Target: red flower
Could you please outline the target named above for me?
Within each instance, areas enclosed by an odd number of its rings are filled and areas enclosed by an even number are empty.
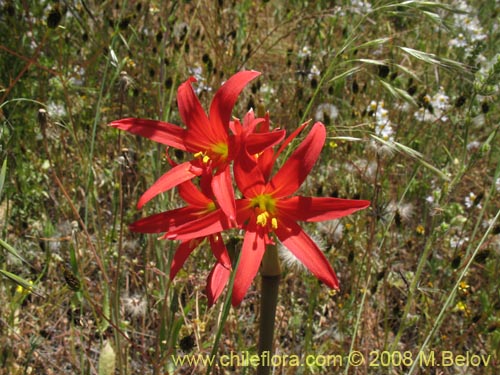
[[[232,110],[239,94],[246,85],[261,73],[254,71],[242,71],[230,77],[227,81],[217,92],[212,100],[208,118],[205,113],[190,83],[197,81],[192,77],[182,84],[178,90],[177,100],[180,116],[188,129],[184,129],[176,125],[160,121],[132,118],[123,119],[111,122],[111,126],[148,138],[159,143],[192,153],[195,159],[175,166],[157,180],[141,197],[138,202],[138,209],[155,196],[197,176],[211,176],[212,187],[219,205],[232,221],[235,217],[235,203],[229,164],[237,154],[240,146],[240,139],[235,139],[229,132],[229,126]],[[270,133],[268,136],[251,141],[260,151],[281,141],[284,136],[284,131]]]
[[[236,272],[232,301],[233,305],[239,305],[257,273],[267,245],[272,242],[270,235],[274,234],[317,278],[331,288],[338,289],[338,280],[329,262],[317,246],[296,222],[298,221],[315,222],[339,218],[369,206],[370,201],[332,198],[321,198],[297,196],[289,196],[297,191],[308,175],[319,156],[326,137],[324,124],[316,123],[309,134],[276,174],[269,179],[270,168],[262,163],[260,157],[245,153],[241,153],[235,162],[234,171],[236,182],[244,197],[236,201],[237,211],[237,223],[246,230],[242,247],[239,265]],[[171,230],[167,235],[168,238],[184,240],[213,233],[206,221],[194,220]],[[213,222],[211,227],[218,226]]]
[[[218,299],[229,278],[232,267],[228,253],[219,232],[229,227],[227,220],[221,209],[216,207],[215,202],[209,198],[203,192],[199,191],[191,181],[187,181],[178,186],[179,194],[188,204],[184,207],[152,215],[137,221],[129,226],[132,231],[143,233],[158,233],[167,232],[193,220],[208,219],[215,223],[211,226],[212,234],[188,240],[182,241],[176,251],[172,262],[169,276],[172,281],[191,253],[203,243],[208,240],[212,251],[217,261],[208,277],[206,290],[210,306]]]

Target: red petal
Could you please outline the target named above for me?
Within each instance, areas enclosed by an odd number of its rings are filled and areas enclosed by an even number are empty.
[[[165,234],[165,238],[182,241],[200,237],[204,237],[221,232],[231,227],[230,226],[222,210],[219,209],[210,213],[206,214],[200,218],[186,223]]]
[[[331,266],[325,256],[311,238],[303,231],[301,227],[294,222],[280,217],[278,220],[278,227],[275,232],[279,239],[313,274],[317,278],[333,289],[339,289],[339,285],[338,280]]]
[[[208,299],[208,306],[210,307],[217,301],[229,279],[231,271],[219,263],[216,264],[208,276],[207,281],[206,291]]]
[[[177,99],[179,114],[189,130],[194,129],[204,129],[209,128],[209,120],[194,91],[191,83],[196,81],[195,77],[190,77],[189,79],[179,86],[178,90]]]
[[[242,129],[246,134],[250,134],[255,133],[258,125],[258,133],[265,133],[269,132],[269,116],[267,113],[265,118],[256,118],[253,109],[250,109],[246,114],[243,120],[243,124]],[[261,129],[266,128],[263,130]]]
[[[192,181],[186,181],[178,186],[178,192],[182,199],[191,206],[199,207],[201,209],[207,209],[208,207],[213,201],[200,191]]]
[[[225,245],[220,234],[215,234],[209,237],[212,252],[217,259],[218,263],[222,264],[225,268],[231,269],[232,267],[231,260],[228,253]]]
[[[301,221],[316,222],[335,219],[349,215],[370,205],[370,201],[362,200],[348,200],[350,199],[311,197],[296,196],[288,199],[282,199],[277,202],[277,206],[281,215]]]
[[[140,198],[137,205],[139,209],[146,203],[157,195],[170,189],[201,174],[201,171],[197,170],[190,161],[175,166],[157,180]]]
[[[262,231],[263,227],[254,224],[246,231],[242,247],[239,263],[236,272],[232,297],[232,305],[236,306],[240,304],[256,275],[259,269],[265,249],[265,237]]]
[[[246,197],[252,197],[262,193],[265,187],[266,181],[259,164],[255,157],[250,155],[245,148],[242,148],[238,156],[234,161],[233,171],[235,180],[238,187],[242,194]]]
[[[275,154],[273,149],[269,148],[261,153],[258,158],[259,169],[261,170],[265,181],[269,181],[270,176],[272,172],[275,162],[275,158],[274,156]]]
[[[233,108],[240,93],[249,82],[261,74],[260,72],[252,71],[241,71],[232,76],[222,85],[213,98],[210,108],[210,121],[213,127],[219,131],[225,130],[226,134],[229,124]]]
[[[180,208],[155,214],[141,219],[133,223],[129,227],[129,229],[134,232],[145,233],[159,233],[166,232],[186,223],[198,219],[200,216],[200,209],[196,207],[183,207]]]
[[[213,193],[216,198],[217,202],[222,210],[231,221],[235,220],[236,214],[235,199],[233,187],[232,183],[231,172],[229,165],[224,169],[216,173],[212,179],[211,185]]]
[[[182,267],[186,260],[189,256],[198,246],[202,242],[199,240],[192,240],[190,241],[186,241],[181,243],[178,247],[173,258],[170,270],[170,279],[173,280],[177,273]]]
[[[256,132],[260,133],[264,133],[269,132],[270,126],[270,117],[269,112],[266,112],[263,118],[263,121],[259,123],[256,127]]]
[[[239,119],[233,119],[235,120],[231,121],[230,120],[229,127],[231,131],[234,135],[239,136],[241,135],[243,131],[243,127]]]
[[[227,143],[227,132],[221,132],[214,129],[210,122],[193,89],[192,82],[196,82],[195,77],[190,77],[187,81],[179,86],[177,98],[179,112],[183,121],[186,125],[188,129],[184,138],[186,148],[192,152],[197,152],[210,149],[210,147],[218,143]]]
[[[131,133],[145,137],[162,144],[174,147],[181,150],[186,150],[184,143],[184,139],[186,131],[179,126],[164,122],[153,120],[133,118],[125,118],[110,123],[109,125],[116,128],[127,131]]]
[[[307,136],[300,145],[288,159],[281,168],[274,176],[266,188],[266,193],[271,194],[277,198],[285,197],[294,193],[300,186],[307,177],[318,158],[326,138],[326,131],[323,124],[316,122]]]
[[[250,204],[250,200],[246,199],[239,199],[234,203],[236,203],[237,215],[237,222],[239,225],[239,227],[243,227],[244,225],[247,221],[254,211]]]
[[[284,149],[298,136],[309,123],[309,121],[304,123],[300,126],[293,132],[289,135],[281,145],[277,152],[276,152],[273,160],[273,164]]]
[[[285,130],[276,130],[276,131],[265,133],[255,133],[249,134],[245,141],[245,145],[250,155],[257,154],[263,151],[268,148],[273,146],[282,141],[285,136],[286,132]]]

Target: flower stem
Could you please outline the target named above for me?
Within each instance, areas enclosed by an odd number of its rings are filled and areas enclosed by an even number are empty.
[[[278,298],[279,286],[281,274],[277,249],[276,246],[269,246],[264,255],[261,267],[261,302],[260,311],[259,334],[258,351],[260,363],[257,369],[257,375],[266,375],[270,374],[271,368],[271,360],[273,353],[274,332],[276,309]]]

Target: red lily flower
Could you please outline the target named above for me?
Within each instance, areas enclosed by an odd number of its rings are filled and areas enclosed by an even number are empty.
[[[173,280],[191,253],[203,243],[209,241],[212,252],[216,258],[217,262],[208,276],[206,289],[209,306],[213,305],[222,292],[229,278],[232,267],[231,262],[226,248],[219,232],[229,227],[227,220],[221,209],[216,207],[214,201],[207,197],[203,192],[199,191],[190,180],[179,185],[179,194],[188,204],[188,206],[152,215],[139,220],[129,226],[132,231],[143,233],[156,233],[167,232],[193,220],[198,220],[207,217],[211,218],[216,217],[217,228],[211,227],[214,231],[212,234],[181,242],[175,253],[171,266],[169,278]]]
[[[235,203],[229,164],[237,153],[240,146],[239,138],[235,139],[229,132],[229,125],[232,110],[239,94],[250,81],[261,74],[255,71],[242,71],[229,78],[216,93],[212,101],[208,118],[205,113],[191,85],[196,79],[192,77],[179,86],[177,99],[180,116],[186,125],[187,129],[165,122],[133,118],[127,118],[111,122],[111,126],[145,137],[162,144],[195,154],[193,160],[175,166],[157,180],[140,198],[138,202],[138,209],[155,196],[197,176],[212,176],[210,180],[219,205],[231,221],[235,219]],[[281,141],[284,136],[284,132],[272,132],[266,137],[261,137],[253,142],[260,151]]]
[[[318,247],[295,221],[313,222],[336,219],[342,217],[369,206],[370,201],[296,196],[288,197],[296,192],[308,175],[319,156],[326,138],[326,131],[323,124],[316,123],[309,134],[276,174],[268,181],[256,162],[253,168],[239,171],[238,186],[245,198],[237,201],[238,221],[244,223],[246,230],[240,261],[235,279],[232,301],[233,305],[237,305],[241,302],[258,270],[266,245],[270,241],[269,234],[274,233],[278,238],[317,278],[333,289],[339,289],[338,279],[328,261]]]
[[[260,158],[249,155],[240,154],[241,158],[235,163],[234,170],[237,184],[244,197],[236,201],[237,211],[237,221],[246,231],[244,238],[240,260],[236,273],[232,299],[232,304],[236,306],[241,302],[257,273],[267,245],[272,242],[270,234],[274,234],[317,278],[333,289],[339,289],[338,280],[329,262],[314,242],[296,222],[298,221],[315,222],[339,218],[369,206],[370,202],[365,200],[353,200],[333,198],[323,198],[296,196],[289,197],[296,192],[308,175],[319,156],[326,138],[326,131],[323,124],[316,122],[308,135],[280,169],[272,178],[268,178],[268,169],[259,162]],[[194,220],[171,230],[166,237],[184,240],[199,236],[210,234],[211,230],[206,224],[198,220]]]

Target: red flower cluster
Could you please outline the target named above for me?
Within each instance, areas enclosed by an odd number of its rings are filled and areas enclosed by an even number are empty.
[[[246,85],[261,73],[253,71],[243,71],[232,76],[216,93],[210,106],[209,117],[205,113],[192,87],[193,77],[179,86],[177,99],[180,115],[187,129],[165,122],[132,118],[115,121],[109,125],[193,154],[193,159],[174,166],[156,181],[139,199],[139,208],[157,195],[177,186],[179,195],[187,203],[184,207],[160,213],[142,219],[129,226],[132,231],[144,233],[165,233],[164,238],[181,241],[171,265],[170,276],[173,279],[191,252],[207,240],[217,261],[207,280],[207,293],[210,306],[219,298],[228,280],[232,269],[231,261],[221,235],[224,230],[239,228],[245,231],[239,265],[236,271],[232,300],[233,305],[239,305],[257,273],[267,245],[273,243],[274,235],[320,280],[331,288],[338,289],[338,281],[332,267],[318,247],[302,229],[296,221],[315,222],[339,218],[369,206],[370,201],[293,196],[307,177],[318,158],[326,138],[326,131],[323,124],[316,122],[307,136],[278,171],[271,176],[275,162],[282,151],[308,124],[303,124],[285,140],[285,130],[270,130],[269,117],[255,118],[253,111],[248,112],[241,123],[238,119],[231,120],[232,110],[239,94]],[[234,184],[241,193],[241,198],[235,198]],[[282,142],[277,152],[272,147]],[[198,183],[192,181],[196,176]]]

